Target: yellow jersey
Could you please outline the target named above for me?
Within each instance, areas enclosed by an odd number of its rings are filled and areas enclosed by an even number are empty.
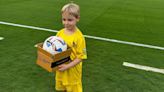
[[[60,37],[68,44],[66,45],[72,49],[72,52],[70,56],[71,60],[73,60],[77,58],[80,59],[87,59],[86,46],[85,39],[83,35],[79,29],[77,27],[76,30],[73,34],[69,35],[68,35],[64,33],[65,29],[63,29],[58,32],[56,36]],[[82,69],[82,62],[80,62],[80,63],[69,69],[63,72],[57,71],[56,72],[56,81],[62,81],[63,85],[71,85],[81,83]]]

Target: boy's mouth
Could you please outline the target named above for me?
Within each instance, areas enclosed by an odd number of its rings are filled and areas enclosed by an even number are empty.
[[[65,28],[71,28],[71,26],[69,25],[65,25]]]

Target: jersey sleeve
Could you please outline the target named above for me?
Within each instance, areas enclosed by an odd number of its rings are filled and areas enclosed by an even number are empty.
[[[56,34],[56,36],[59,36],[60,32],[59,30]]]
[[[80,37],[78,37],[77,44],[77,49],[76,47],[77,53],[76,52],[77,58],[82,59],[87,59],[87,55],[86,46],[85,38],[82,36]]]

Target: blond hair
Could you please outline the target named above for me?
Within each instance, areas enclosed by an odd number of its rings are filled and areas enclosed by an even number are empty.
[[[71,15],[72,15],[77,18],[79,18],[80,14],[80,9],[79,5],[78,5],[74,3],[69,3],[65,5],[64,5],[62,9],[61,8],[61,12],[62,14],[66,12],[70,14]]]

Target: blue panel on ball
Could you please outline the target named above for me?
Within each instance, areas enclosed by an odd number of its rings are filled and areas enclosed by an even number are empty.
[[[58,52],[62,52],[62,49],[60,48],[55,50]]]

